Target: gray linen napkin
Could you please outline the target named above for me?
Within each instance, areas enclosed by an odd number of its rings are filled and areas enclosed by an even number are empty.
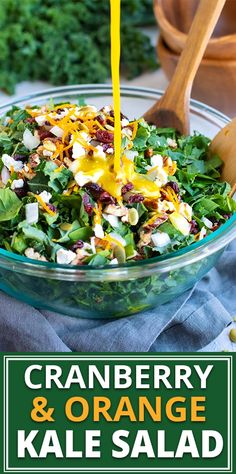
[[[0,350],[16,352],[68,352],[72,351],[83,352],[141,352],[156,351],[185,352],[198,351],[215,339],[231,321],[236,312],[236,241],[228,247],[216,268],[213,269],[193,288],[171,302],[154,309],[130,317],[114,320],[92,320],[78,319],[43,310],[38,310],[0,292]]]

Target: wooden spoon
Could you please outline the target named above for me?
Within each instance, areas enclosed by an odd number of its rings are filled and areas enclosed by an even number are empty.
[[[145,113],[144,117],[147,122],[152,123],[159,127],[171,127],[175,128],[182,134],[189,134],[190,129],[189,108],[190,97],[193,81],[207,45],[224,5],[226,0],[201,0],[193,21],[185,46],[171,81],[166,91],[160,100]]]
[[[210,147],[210,154],[217,154],[222,159],[224,163],[221,176],[222,180],[227,181],[231,186],[232,188],[229,196],[233,196],[236,191],[236,118],[235,118],[221,130],[212,141]]]

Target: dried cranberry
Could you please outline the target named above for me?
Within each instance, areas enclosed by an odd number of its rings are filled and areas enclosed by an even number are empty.
[[[121,194],[123,195],[130,191],[134,188],[134,185],[130,182],[127,183],[127,184],[123,186],[121,190]]]
[[[219,223],[217,223],[213,224],[213,227],[211,229],[211,231],[214,231],[218,229],[220,225]]]
[[[26,196],[27,194],[27,190],[24,188],[17,188],[15,189],[14,190],[15,194],[20,198],[22,198]]]
[[[114,127],[114,120],[110,119],[107,119],[106,123],[108,124],[106,125],[109,125],[113,127]]]
[[[14,154],[13,157],[15,161],[21,161],[23,162],[27,160],[27,156],[19,154]]]
[[[67,152],[69,156],[70,159],[72,159],[73,151],[72,147],[68,149]]]
[[[83,187],[93,196],[95,200],[99,199],[100,196],[103,191],[104,191],[97,183],[89,182]]]
[[[160,194],[163,200],[166,200],[167,199],[168,201],[169,197],[167,191],[163,188],[160,189]]]
[[[102,125],[106,124],[105,123],[105,120],[103,116],[99,114],[99,115],[95,117],[95,121],[96,120]]]
[[[88,215],[91,216],[93,212],[93,207],[90,201],[89,195],[86,192],[83,196],[82,200],[83,202],[84,208]]]
[[[107,192],[101,187],[96,183],[94,183],[90,182],[92,183],[87,183],[84,187],[92,196],[95,200],[98,200],[106,204],[113,204],[115,203],[115,199]]]
[[[113,133],[111,133],[105,130],[97,130],[96,132],[96,136],[97,140],[103,143],[112,143],[114,141],[114,137]]]
[[[105,192],[102,192],[99,198],[100,201],[106,204],[115,204],[115,200],[108,192],[104,191]]]
[[[173,181],[170,181],[165,185],[171,187],[176,194],[178,194],[180,191],[179,187],[177,183]]]
[[[85,243],[81,240],[79,240],[71,246],[71,250],[73,251],[77,251],[75,250],[79,249],[83,248],[84,244]]]
[[[28,191],[28,185],[26,181],[24,181],[24,183],[23,187],[14,189],[15,194],[20,198],[22,198],[26,196]]]
[[[120,115],[121,121],[123,119],[127,119],[128,121],[128,119],[121,111]],[[114,110],[111,110],[109,113],[110,116],[114,118]]]
[[[57,209],[53,204],[49,203],[48,202],[47,207],[53,212],[57,212]]]
[[[42,129],[38,129],[38,134],[41,141],[47,138],[55,138],[55,136],[49,131]]]
[[[195,235],[197,234],[199,230],[197,222],[194,220],[192,220],[191,223],[190,233]]]
[[[129,203],[138,203],[143,201],[144,200],[144,196],[141,194],[134,194],[130,196],[129,195],[128,202]]]
[[[35,118],[33,117],[28,117],[27,119],[26,117],[26,122],[31,123],[31,124],[35,122]]]
[[[114,149],[112,145],[109,143],[104,143],[102,146],[104,152],[107,152],[108,149],[111,149],[112,150],[112,154],[114,153]]]

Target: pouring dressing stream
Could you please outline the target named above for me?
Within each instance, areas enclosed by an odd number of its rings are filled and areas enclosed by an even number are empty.
[[[201,1],[191,29],[185,49],[178,67],[174,76],[162,99],[151,108],[144,116],[147,121],[155,122],[159,126],[168,126],[172,125],[180,129],[184,133],[189,133],[189,116],[188,105],[190,97],[192,83],[206,46],[225,3],[225,0],[208,0],[207,4],[204,0]],[[121,139],[120,96],[120,11],[121,9],[120,0],[110,0],[111,55],[111,68],[113,95],[114,121],[114,170],[116,175],[117,181],[125,181],[125,171],[121,159]],[[231,173],[231,169],[235,168],[231,163],[233,154],[230,155],[233,141],[230,135],[234,136],[236,119],[233,120],[226,128],[221,131],[213,141],[210,151],[217,153],[223,157],[224,164],[223,168],[222,177],[228,181],[232,186],[231,196],[236,192],[236,179],[235,172]],[[145,178],[136,178],[140,185],[148,186]],[[201,22],[207,17],[207,21]],[[168,110],[164,110],[166,105]],[[195,54],[191,53],[195,50]]]
[[[121,157],[123,152],[122,147],[121,107],[120,106],[120,16],[121,4],[120,0],[110,0],[110,13],[111,59],[111,72],[112,78],[113,98],[114,120],[114,164],[115,180],[117,187],[116,197],[119,203],[122,184],[128,183],[126,181],[132,180],[135,190],[142,193],[147,197],[159,198],[159,188],[156,183],[152,182],[144,175],[135,172],[133,163],[128,160],[125,156]],[[133,124],[135,133],[135,125],[137,122],[136,120]]]
[[[114,119],[114,171],[119,179],[121,172],[121,139],[120,98],[120,0],[110,0],[110,26],[111,34],[110,32],[111,40],[111,73],[112,77],[113,97]]]

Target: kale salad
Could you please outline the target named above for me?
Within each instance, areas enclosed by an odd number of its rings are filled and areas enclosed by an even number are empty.
[[[0,121],[0,245],[4,249],[35,260],[68,265],[112,265],[146,259],[172,252],[198,241],[218,229],[236,211],[236,203],[229,195],[231,189],[230,185],[220,180],[221,159],[217,156],[208,156],[210,139],[197,133],[191,136],[179,136],[173,128],[158,128],[149,124],[142,119],[131,121],[121,114],[122,138],[121,172],[118,176],[114,171],[114,113],[112,107],[106,105],[100,110],[93,106],[68,103],[54,104],[50,103],[43,106],[27,106],[24,110],[14,106]]]

